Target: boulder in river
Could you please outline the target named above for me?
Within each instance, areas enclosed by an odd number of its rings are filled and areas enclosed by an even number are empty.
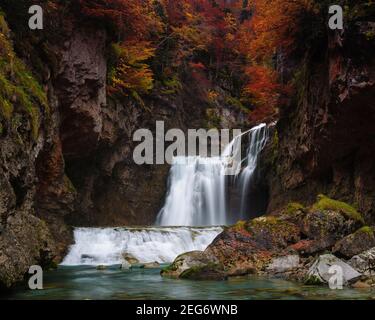
[[[122,256],[123,260],[128,262],[129,264],[134,265],[138,264],[140,263],[138,259],[133,256],[132,254],[128,253],[127,254],[126,252],[122,254]]]
[[[176,258],[174,262],[170,266],[166,268],[161,271],[161,275],[170,277],[179,278],[202,280],[203,279],[224,279],[223,268],[216,258],[212,256],[208,255],[204,252],[200,251],[193,251],[182,254]]]
[[[367,276],[375,276],[375,247],[373,248],[355,256],[351,258],[348,262],[349,266],[350,265],[357,270]]]
[[[160,264],[159,263],[155,261],[156,262],[153,262],[145,263],[144,266],[145,269],[156,269],[160,268]]]
[[[331,254],[326,254],[318,257],[308,271],[305,283],[310,285],[327,284],[331,280],[333,276],[338,276],[337,271],[338,269],[342,270],[342,277],[343,275],[342,284],[347,285],[352,282],[353,282],[361,277],[360,273],[354,269],[348,264]]]

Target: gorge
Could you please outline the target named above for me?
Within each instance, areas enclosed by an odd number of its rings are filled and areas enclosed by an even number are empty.
[[[95,1],[42,1],[45,14],[45,31],[30,31],[25,23],[30,1],[1,0],[0,9],[0,290],[8,298],[71,298],[75,299],[200,298],[232,298],[364,298],[373,294],[356,291],[355,286],[375,287],[372,275],[363,264],[370,264],[374,246],[375,203],[374,130],[375,114],[374,3],[347,1],[344,31],[328,30],[322,12],[327,12],[325,2],[311,1],[312,9],[303,7],[303,1],[275,1],[272,7],[266,0],[218,2],[218,7],[204,0],[198,7],[193,0],[169,1],[107,1],[110,14]],[[221,157],[177,157],[172,165],[137,164],[133,162],[134,132],[142,127],[155,134],[155,121],[164,121],[166,129],[177,128],[186,133],[190,129],[240,129],[245,133],[231,142]],[[318,278],[314,268],[337,258],[353,273],[359,272],[362,276],[348,279],[344,292],[328,292],[326,277]],[[26,280],[28,267],[35,264],[43,266],[52,287],[38,294],[16,287]],[[243,155],[238,175],[225,175],[225,169],[233,164],[230,158],[239,151]],[[113,11],[130,18],[125,28]],[[262,30],[269,20],[280,28]],[[118,269],[125,259],[131,269]],[[148,264],[156,262],[160,267],[149,268]],[[311,288],[302,287],[300,283],[313,284]],[[113,292],[102,289],[113,285]]]

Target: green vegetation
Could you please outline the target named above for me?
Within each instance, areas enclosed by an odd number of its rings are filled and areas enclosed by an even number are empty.
[[[72,182],[67,175],[64,175],[64,184],[69,192],[72,193],[77,193],[77,191]]]
[[[365,223],[363,218],[362,216],[355,208],[344,202],[339,201],[331,199],[324,195],[319,195],[317,201],[313,206],[314,211],[315,210],[329,210],[338,211],[345,215],[347,218],[355,220],[360,222],[363,224]]]
[[[368,226],[365,226],[361,228],[354,233],[365,233],[372,237],[374,237],[374,229],[372,227]]]
[[[232,96],[228,96],[225,98],[225,102],[229,105],[235,108],[239,111],[243,112],[246,114],[247,114],[251,111],[245,107],[243,103],[239,99]]]
[[[177,75],[175,75],[170,78],[162,80],[162,86],[165,88],[161,89],[161,91],[162,93],[167,95],[176,94],[182,90],[182,85]]]
[[[288,204],[284,212],[286,214],[290,216],[293,216],[299,212],[305,210],[305,208],[302,204],[295,202],[293,202]]]
[[[239,221],[231,228],[237,231],[239,231],[246,230],[246,226],[247,222],[245,221],[241,221],[243,220]]]
[[[317,276],[313,275],[309,275],[306,279],[304,283],[305,283],[305,285],[313,286],[316,285],[320,285],[322,284],[322,280]]]
[[[26,112],[29,118],[31,126],[31,133],[33,138],[37,140],[41,118],[41,107],[44,108],[44,112],[47,114],[49,113],[47,96],[43,89],[28,70],[25,65],[14,53],[11,42],[9,38],[9,31],[4,16],[0,12],[0,115],[2,119],[9,123],[15,112],[21,113]]]

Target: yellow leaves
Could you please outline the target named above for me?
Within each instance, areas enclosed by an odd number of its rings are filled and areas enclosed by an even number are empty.
[[[207,98],[208,102],[212,104],[216,102],[219,97],[219,93],[218,93],[214,90],[209,90],[207,94]]]
[[[128,94],[133,91],[134,91],[140,94],[146,93],[153,88],[153,73],[146,61],[153,57],[155,54],[155,50],[149,42],[144,41],[142,42],[131,42],[120,45],[116,44],[114,49],[117,55],[117,61],[111,74],[109,79],[110,91],[115,92],[121,92],[124,94]]]
[[[311,0],[255,0],[255,14],[250,25],[253,31],[253,37],[250,43],[250,51],[254,53],[253,56],[258,60],[263,59],[265,56],[267,58],[274,53],[277,48],[281,48],[289,51],[293,50],[296,35],[299,31],[300,27],[299,23],[299,19],[304,11],[311,10]]]

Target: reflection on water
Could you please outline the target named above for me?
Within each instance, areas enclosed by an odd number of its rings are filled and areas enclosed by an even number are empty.
[[[150,270],[146,269],[120,270],[118,266],[109,267],[101,272],[94,267],[83,266],[79,267],[70,267],[60,266],[56,271],[46,272],[44,276],[44,290],[38,291],[25,290],[21,288],[16,289],[5,298],[12,299],[95,299],[103,300],[108,299],[213,299],[291,299],[295,300],[304,299],[375,299],[375,291],[367,290],[357,290],[347,289],[334,291],[324,287],[310,287],[295,283],[277,279],[268,279],[253,277],[232,278],[226,281],[192,281],[161,278],[159,269]]]

